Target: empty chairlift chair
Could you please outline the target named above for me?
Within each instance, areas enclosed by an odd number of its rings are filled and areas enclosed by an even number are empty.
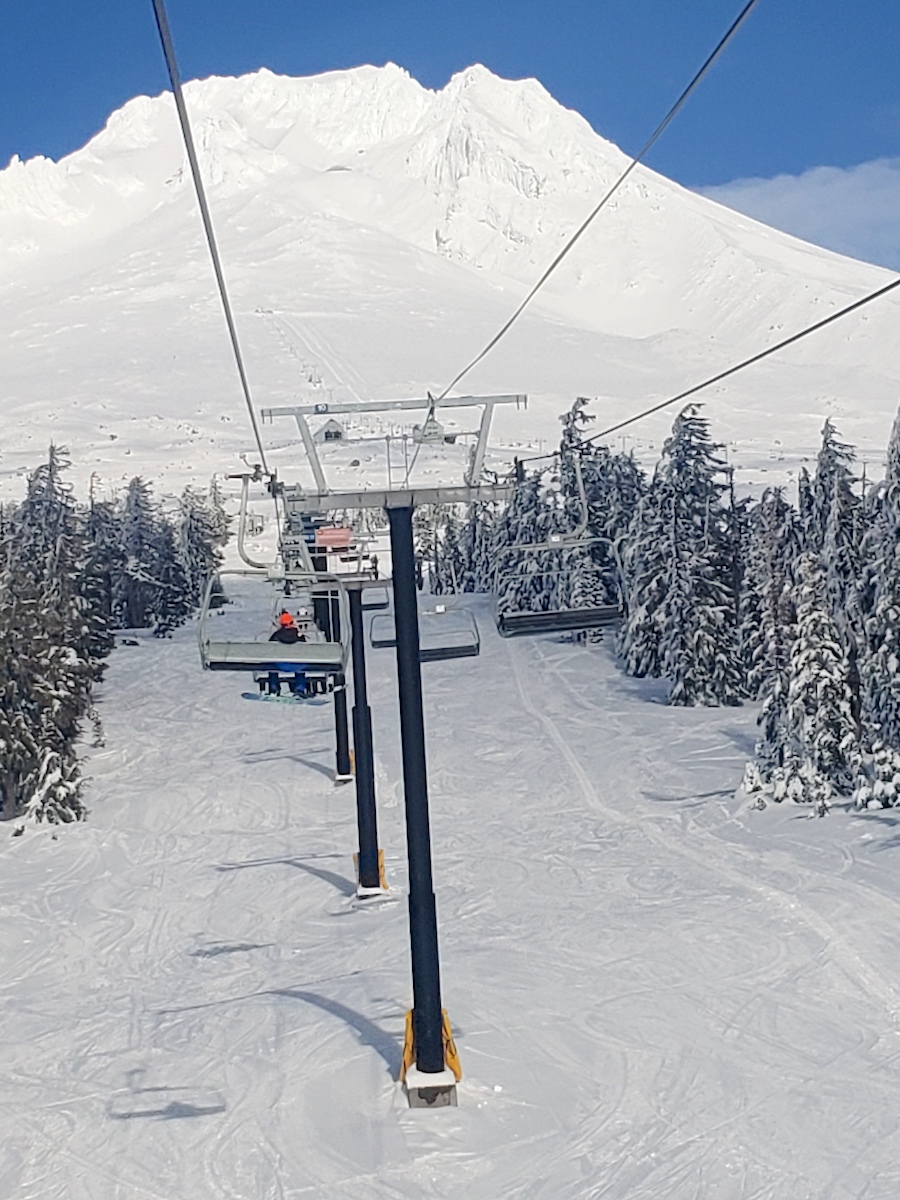
[[[614,625],[622,620],[622,603],[590,603],[585,595],[583,603],[576,594],[574,604],[563,598],[571,594],[572,570],[561,569],[556,571],[506,572],[498,575],[494,599],[494,617],[500,637],[516,637],[529,634],[550,633],[568,633],[583,629],[601,629],[608,625]]]
[[[477,656],[480,652],[480,637],[476,621],[472,613],[465,609],[452,608],[439,604],[433,609],[420,611],[419,619],[420,662],[424,663]],[[370,623],[370,642],[374,649],[396,647],[396,632],[393,613],[375,614]]]
[[[508,566],[497,571],[494,590],[494,611],[498,632],[504,637],[555,632],[591,631],[619,622],[624,612],[619,582],[622,576],[616,545],[605,538],[588,534],[588,507],[579,459],[574,455],[572,462],[579,492],[581,515],[576,527],[567,533],[552,534],[546,541],[507,547],[505,555]],[[609,549],[597,555],[601,546]]]
[[[604,540],[582,537],[573,541],[562,537],[543,544],[516,548],[521,554],[530,554],[511,567],[497,572],[494,591],[494,613],[498,632],[504,637],[559,632],[590,631],[618,623],[623,615],[623,605],[618,583],[619,573],[592,560],[591,549]],[[561,564],[555,552],[565,552],[566,562]],[[547,560],[557,557],[557,565],[547,566]]]

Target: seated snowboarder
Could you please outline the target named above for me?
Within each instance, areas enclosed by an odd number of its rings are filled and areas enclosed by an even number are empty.
[[[295,619],[287,610],[282,610],[278,619],[278,626],[270,636],[269,641],[290,645],[307,641],[306,635],[298,630]],[[310,694],[306,675],[298,671],[287,681],[291,694],[301,698],[305,698]],[[259,681],[260,691],[275,696],[281,695],[281,677],[279,671],[273,671]]]
[[[306,636],[299,633],[293,616],[288,611],[282,611],[278,620],[278,627],[270,636],[269,640],[280,642],[284,644],[294,644],[306,640]]]

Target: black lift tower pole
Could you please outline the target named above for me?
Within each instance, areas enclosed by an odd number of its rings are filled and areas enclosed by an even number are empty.
[[[353,672],[353,700],[352,719],[355,754],[355,772],[359,845],[358,872],[358,884],[363,894],[370,895],[383,887],[379,860],[371,710],[368,703],[365,654],[365,640],[362,609],[362,588],[350,584],[348,588]]]
[[[387,508],[390,530],[396,635],[396,647],[409,874],[409,912],[413,998],[413,1027],[416,1070],[430,1075],[444,1071],[439,959],[435,897],[433,889],[419,639],[412,523],[413,506]]]

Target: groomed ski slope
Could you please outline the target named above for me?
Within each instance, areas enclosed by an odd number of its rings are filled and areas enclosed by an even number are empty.
[[[473,598],[484,640],[481,658],[423,667],[444,995],[465,1070],[458,1110],[410,1111],[395,1081],[410,990],[405,899],[364,911],[353,908],[354,786],[334,787],[331,709],[249,704],[238,698],[244,681],[200,672],[192,630],[115,651],[100,695],[107,745],[91,754],[90,822],[80,827],[2,832],[3,960],[0,1193],[11,1200],[284,1200],[288,1197],[656,1200],[895,1200],[900,1193],[900,993],[897,817],[889,811],[806,820],[798,809],[750,811],[733,795],[754,736],[754,710],[669,710],[659,682],[625,679],[606,646],[580,649],[549,637],[502,642],[493,631],[483,598]],[[369,652],[381,832],[391,886],[401,892],[406,876],[393,652]]]

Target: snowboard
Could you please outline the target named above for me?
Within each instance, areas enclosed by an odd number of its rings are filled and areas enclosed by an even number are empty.
[[[303,697],[290,693],[276,695],[264,693],[243,692],[242,696],[245,700],[287,704],[303,704],[321,706],[329,702],[329,696],[318,695],[309,697]]]

